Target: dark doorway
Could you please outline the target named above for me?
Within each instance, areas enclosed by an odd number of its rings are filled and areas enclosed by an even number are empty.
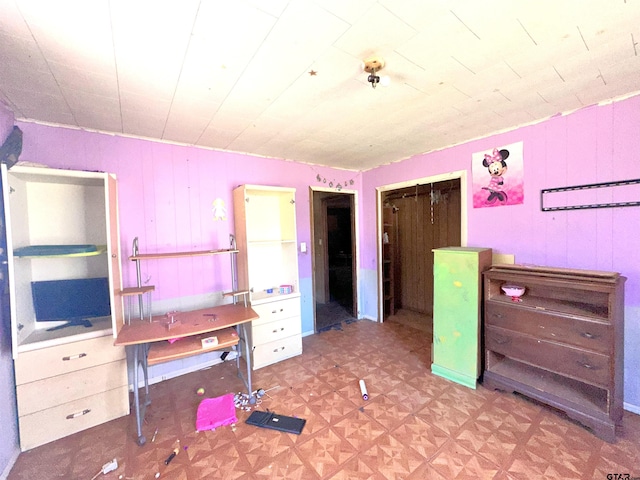
[[[338,327],[342,322],[355,319],[357,315],[355,252],[355,242],[354,195],[347,193],[312,191],[313,203],[312,212],[314,268],[315,331],[319,332],[329,328]]]
[[[328,250],[329,284],[330,301],[336,302],[350,312],[353,308],[352,261],[351,247],[352,243],[351,232],[351,212],[349,207],[327,207],[327,229],[328,241],[327,246]]]

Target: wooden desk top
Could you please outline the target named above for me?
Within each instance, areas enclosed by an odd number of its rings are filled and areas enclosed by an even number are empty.
[[[125,325],[121,328],[113,345],[120,346],[132,345],[155,342],[175,338],[187,337],[212,332],[251,321],[260,318],[253,309],[239,304],[230,304],[191,311],[181,312],[175,312],[176,323],[169,329],[167,325],[169,321],[165,315],[152,317],[152,321],[132,320],[131,324]]]

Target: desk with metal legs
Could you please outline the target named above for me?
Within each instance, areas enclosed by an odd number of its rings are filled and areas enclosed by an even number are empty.
[[[146,408],[150,404],[148,378],[148,366],[157,364],[215,350],[226,350],[236,346],[241,342],[245,345],[246,379],[240,369],[240,350],[238,349],[236,359],[238,374],[247,389],[251,404],[255,402],[251,379],[251,357],[247,340],[247,324],[260,317],[248,306],[237,304],[220,306],[185,312],[177,312],[173,314],[173,324],[167,315],[152,317],[151,322],[140,321],[124,325],[118,333],[115,345],[127,347],[127,355],[131,354],[134,368],[133,376],[134,407],[136,418],[138,445],[146,444],[146,439],[141,430]],[[143,405],[140,403],[139,380],[139,368],[143,372],[145,396]],[[203,347],[203,340],[215,336],[217,341],[208,346]],[[167,340],[178,339],[172,343]]]

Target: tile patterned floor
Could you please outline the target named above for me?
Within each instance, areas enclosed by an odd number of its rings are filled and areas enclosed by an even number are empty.
[[[235,361],[152,385],[152,399],[144,429],[148,439],[158,426],[157,439],[139,448],[135,442],[135,419],[130,415],[21,454],[7,479],[91,479],[106,462],[116,457],[120,468],[98,479],[155,479],[189,480],[212,479],[285,479],[289,480],[478,479],[608,479],[612,473],[629,473],[629,478],[640,477],[640,416],[626,412],[619,440],[614,444],[605,443],[579,425],[555,411],[514,394],[463,387],[430,374],[430,333],[423,328],[412,328],[405,318],[402,323],[358,321],[344,325],[342,330],[331,330],[304,338],[304,355],[254,372],[255,386],[268,390],[259,408],[308,420],[301,436],[248,426],[244,422],[249,412],[237,410],[239,423],[205,432],[195,432],[195,411],[201,398],[194,393],[198,386],[204,386],[209,397],[240,391],[242,384],[235,374]],[[167,467],[163,462],[176,443],[180,439],[181,451]],[[362,400],[357,380],[365,380],[371,399]]]

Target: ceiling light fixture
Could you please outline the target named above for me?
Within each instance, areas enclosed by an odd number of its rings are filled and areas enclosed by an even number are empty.
[[[380,57],[373,57],[363,61],[363,67],[365,72],[369,73],[367,80],[372,86],[375,89],[378,83],[386,87],[389,83],[389,77],[387,76],[381,77],[375,74],[385,67],[385,61]]]

